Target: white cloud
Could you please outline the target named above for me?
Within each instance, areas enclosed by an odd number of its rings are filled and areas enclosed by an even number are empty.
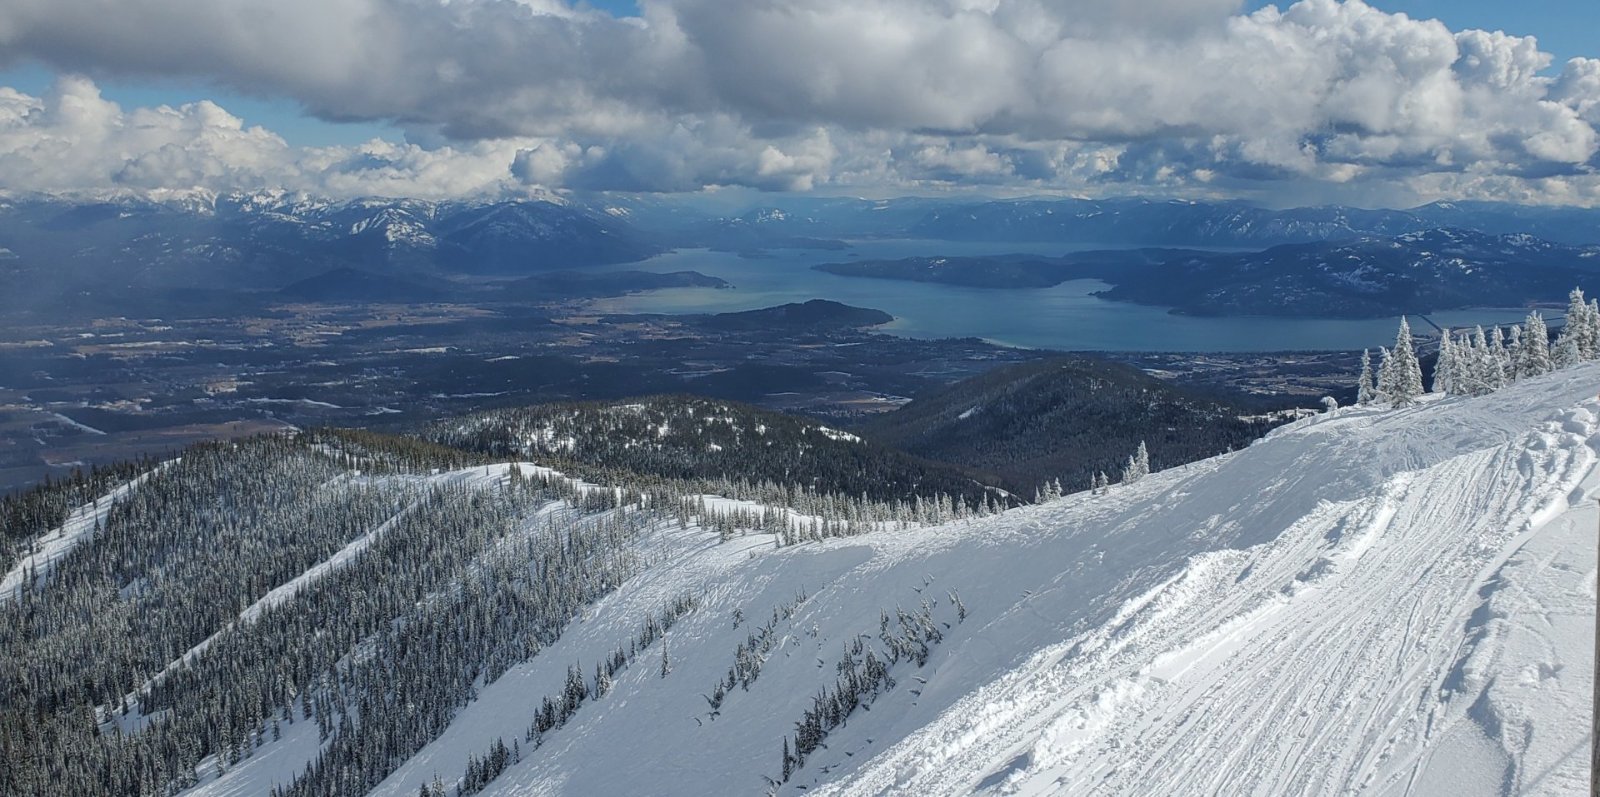
[[[435,198],[505,191],[512,185],[511,165],[518,150],[542,144],[526,140],[495,140],[431,149],[376,140],[356,147],[299,149],[290,147],[281,137],[260,127],[245,127],[242,121],[211,102],[126,110],[102,98],[95,84],[82,77],[62,78],[47,97],[33,97],[8,89],[0,89],[0,185],[12,190],[51,192],[111,189],[174,189],[247,190],[270,186],[334,196],[378,194]]]
[[[1269,196],[1283,188],[1362,186],[1360,191],[1506,190],[1508,196],[1595,201],[1600,136],[1600,60],[1574,59],[1553,75],[1535,40],[1384,13],[1357,0],[1310,0],[1239,16],[1239,0],[644,0],[640,17],[621,20],[555,0],[225,0],[202,4],[169,0],[10,0],[0,8],[0,52],[90,74],[199,76],[245,90],[290,98],[323,118],[391,120],[431,147],[377,143],[353,150],[301,151],[212,107],[123,111],[74,89],[44,100],[0,93],[0,178],[43,184],[290,183],[316,190],[444,193],[518,190],[531,185],[673,191],[727,183],[786,191],[866,183],[887,187],[984,183],[1030,190],[1228,191]],[[47,156],[67,135],[94,156],[53,177]]]

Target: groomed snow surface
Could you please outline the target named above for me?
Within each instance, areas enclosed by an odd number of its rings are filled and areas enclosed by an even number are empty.
[[[1100,497],[1083,494],[981,520],[777,549],[768,534],[718,544],[713,532],[662,528],[648,544],[656,563],[573,623],[559,642],[484,688],[441,737],[399,768],[375,793],[408,797],[436,776],[449,787],[497,738],[520,741],[543,697],[560,693],[569,664],[592,674],[596,662],[633,636],[643,618],[686,590],[702,600],[669,634],[666,674],[654,649],[618,676],[613,692],[589,703],[489,785],[488,795],[904,794],[1252,795],[1364,793],[1426,795],[1579,794],[1587,791],[1596,570],[1600,365],[1588,365],[1517,384],[1488,397],[1434,400],[1400,411],[1348,408],[1286,426],[1246,450],[1158,474]],[[925,607],[943,630],[924,667],[903,659],[889,671],[897,684],[834,730],[788,783],[780,786],[781,746],[818,693],[833,686],[845,645],[860,637],[881,653],[880,614]],[[195,794],[262,794],[291,777],[318,748],[311,723],[296,723],[288,734]],[[732,689],[714,716],[707,698],[734,662],[736,646],[802,593],[809,597],[774,625],[778,640],[749,690]]]

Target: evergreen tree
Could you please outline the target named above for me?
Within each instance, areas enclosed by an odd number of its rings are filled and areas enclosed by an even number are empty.
[[[1369,351],[1364,348],[1361,358],[1361,369],[1358,379],[1357,405],[1367,405],[1376,400],[1377,387],[1374,381],[1375,377],[1372,369]]]
[[[1384,363],[1383,368],[1391,370],[1391,383],[1385,397],[1394,408],[1408,406],[1424,393],[1420,365],[1415,354],[1411,333],[1407,319],[1402,317],[1397,334],[1394,348]]]
[[[1148,452],[1145,442],[1141,441],[1135,453],[1130,455],[1124,467],[1122,483],[1130,484],[1138,481],[1150,473],[1150,464]]]
[[[1587,324],[1585,338],[1594,344],[1594,356],[1585,359],[1600,359],[1600,299],[1590,300],[1586,307],[1585,317]]]
[[[1452,394],[1458,391],[1455,385],[1458,363],[1456,348],[1450,330],[1446,329],[1442,334],[1440,339],[1438,356],[1435,367],[1432,392],[1443,394]]]
[[[1464,333],[1452,343],[1455,361],[1452,390],[1454,394],[1469,396],[1482,395],[1486,389],[1483,368],[1482,350],[1478,347],[1475,336],[1470,333]]]
[[[1395,391],[1396,369],[1394,358],[1388,348],[1379,346],[1379,363],[1372,397],[1374,402],[1388,402],[1391,394]]]
[[[1505,372],[1503,339],[1498,327],[1493,327],[1491,333],[1486,336],[1481,326],[1476,329],[1474,342],[1479,351],[1479,366],[1485,394],[1502,388],[1507,382]]]
[[[1569,303],[1562,334],[1563,339],[1571,339],[1578,359],[1584,361],[1595,359],[1600,343],[1600,312],[1595,311],[1594,307],[1586,301],[1581,288],[1574,288],[1569,295]]]
[[[1582,360],[1576,340],[1564,330],[1552,352],[1551,356],[1553,369],[1563,369],[1579,364]]]
[[[1507,341],[1504,361],[1506,379],[1508,383],[1515,381],[1520,378],[1519,364],[1522,356],[1523,338],[1523,328],[1519,325],[1512,324],[1507,331]]]
[[[1521,344],[1517,351],[1516,373],[1518,378],[1526,378],[1550,372],[1552,366],[1548,330],[1539,311],[1532,311],[1526,319],[1526,333],[1521,337]]]

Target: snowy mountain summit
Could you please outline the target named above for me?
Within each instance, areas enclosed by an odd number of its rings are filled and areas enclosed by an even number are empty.
[[[71,735],[58,765],[29,755],[40,734],[23,729],[18,784],[64,776],[87,785],[132,772],[126,793],[225,795],[1023,794],[1027,795],[1582,794],[1587,786],[1596,569],[1600,364],[1590,363],[1523,380],[1483,397],[1426,398],[1407,409],[1348,408],[1293,423],[1242,450],[1109,488],[935,526],[882,521],[868,533],[781,545],[773,532],[713,530],[693,516],[645,509],[666,497],[568,481],[529,463],[407,470],[359,436],[198,448],[118,493],[134,501],[85,505],[6,576],[0,618],[68,624],[97,613],[35,614],[55,601],[96,599],[152,628],[124,639],[118,613],[104,631],[134,677],[85,679],[76,635],[52,634],[13,663],[69,699],[97,701],[45,721]],[[240,598],[173,603],[166,596],[211,596],[160,570],[117,593],[89,592],[93,573],[127,566],[121,541],[143,528],[173,556],[218,554],[206,569],[244,563],[261,575]],[[231,500],[241,526],[189,523],[176,510]],[[730,498],[695,496],[682,506],[733,506]],[[350,518],[324,533],[319,516]]]
[[[559,642],[487,686],[438,739],[393,773],[374,793],[407,796],[442,772],[447,782],[498,739],[518,739],[542,696],[559,691],[570,664],[599,662],[648,613],[674,594],[698,594],[701,604],[672,627],[658,663],[627,669],[594,701],[482,788],[485,794],[905,794],[1578,794],[1586,788],[1593,618],[1600,366],[1588,365],[1526,381],[1485,397],[1444,399],[1401,410],[1346,409],[1288,426],[1243,451],[1147,477],[1136,484],[928,530],[890,531],[775,550],[764,534],[724,543],[692,530],[678,533],[653,565],[572,624]],[[864,685],[868,657],[886,672],[877,684]],[[200,793],[230,794],[226,777]]]

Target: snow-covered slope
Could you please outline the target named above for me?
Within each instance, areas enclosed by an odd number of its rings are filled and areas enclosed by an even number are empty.
[[[484,794],[831,794],[1578,794],[1586,789],[1596,575],[1600,365],[1591,364],[1523,382],[1484,398],[1448,398],[1399,411],[1349,409],[1291,424],[1243,451],[1157,474],[1099,497],[1083,494],[981,520],[782,548],[755,534],[725,543],[698,529],[664,530],[651,548],[655,563],[573,623],[559,641],[487,686],[438,739],[400,767],[374,793],[409,796],[436,779],[449,787],[498,740],[519,743],[520,758],[484,788]],[[645,617],[686,591],[700,600],[649,652],[533,749],[524,734],[545,696],[560,694],[570,665],[585,673],[631,639]],[[882,663],[893,645],[905,645],[878,689],[870,690],[783,785],[783,752],[796,744],[797,722],[870,651]],[[317,746],[304,723],[245,765],[199,787],[202,794],[256,794],[298,769]],[[760,676],[716,699],[718,684],[757,658]]]
[[[34,549],[0,577],[0,602],[12,599],[20,589],[29,583],[29,579],[47,575],[55,562],[69,553],[76,544],[95,531],[105,520],[114,503],[128,495],[148,479],[150,474],[145,474],[117,487],[106,495],[73,511],[61,526],[44,534],[35,542]],[[157,470],[169,467],[170,462]]]

